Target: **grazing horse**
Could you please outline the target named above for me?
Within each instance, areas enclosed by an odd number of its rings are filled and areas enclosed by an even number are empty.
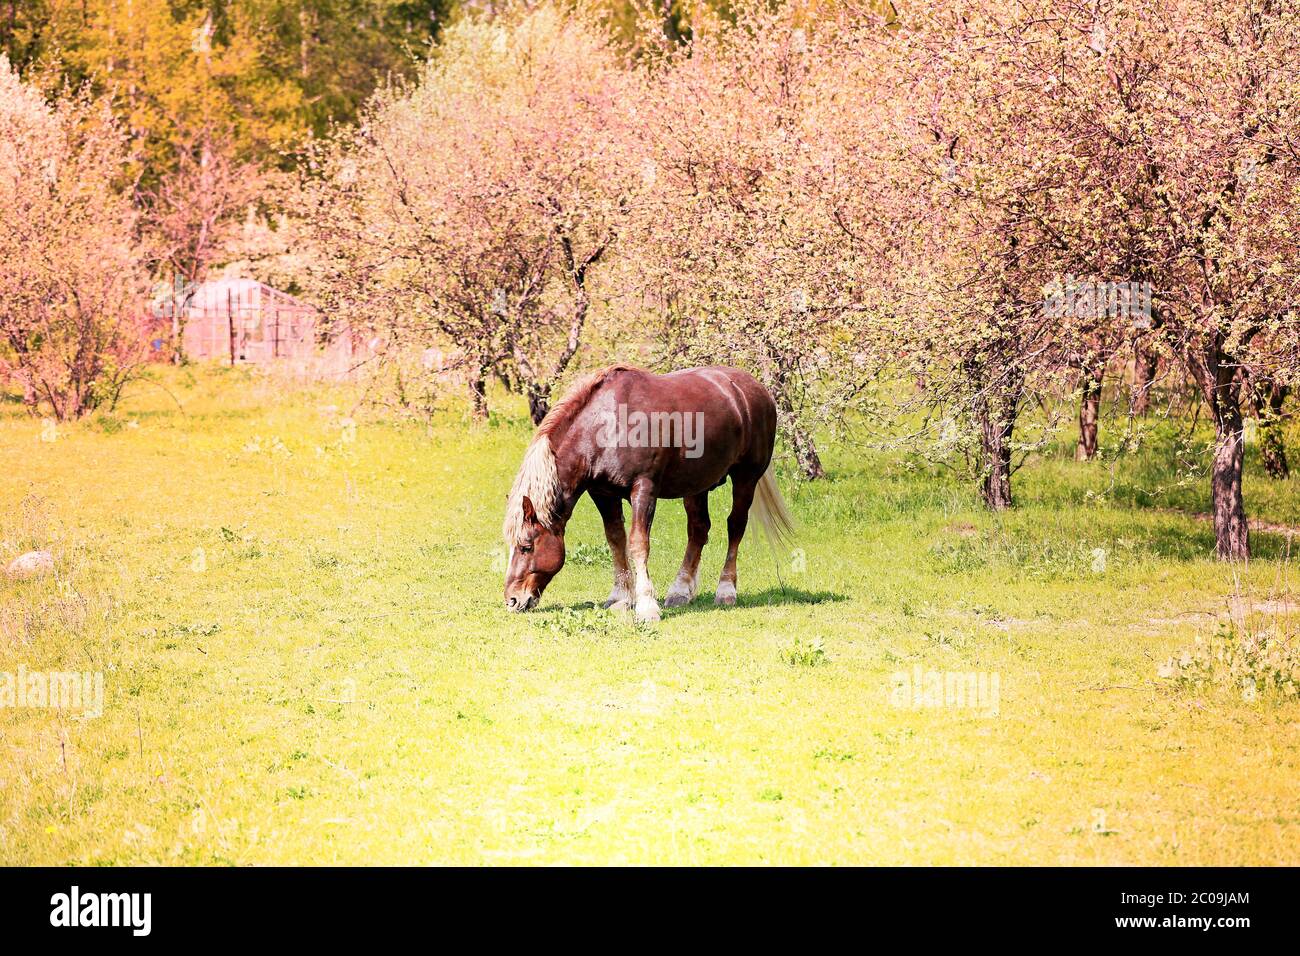
[[[629,366],[612,366],[582,378],[548,413],[536,431],[510,493],[503,532],[511,554],[505,582],[506,607],[515,612],[531,609],[565,561],[564,530],[581,495],[589,494],[601,515],[613,561],[614,585],[605,607],[634,610],[638,621],[657,621],[661,615],[649,574],[650,531],[658,498],[683,498],[688,524],[688,543],[680,571],[664,598],[667,608],[688,604],[696,595],[700,559],[710,528],[708,493],[732,478],[732,509],[727,521],[728,549],[715,600],[720,606],[736,603],[736,561],[752,505],[773,546],[784,546],[793,533],[793,522],[777,487],[771,465],[776,429],[776,408],[770,393],[748,373],[732,368],[708,366],[659,375]],[[625,533],[622,503],[626,499],[631,503],[632,534]]]

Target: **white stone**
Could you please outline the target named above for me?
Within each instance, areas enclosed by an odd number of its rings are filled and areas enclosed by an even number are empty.
[[[38,550],[25,553],[17,557],[8,565],[7,573],[10,578],[20,580],[41,576],[54,570],[54,556],[48,551]]]

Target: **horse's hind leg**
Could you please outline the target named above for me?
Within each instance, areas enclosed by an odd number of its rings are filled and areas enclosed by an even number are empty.
[[[631,577],[627,554],[627,542],[621,498],[591,495],[601,515],[613,563],[614,579],[613,588],[608,599],[602,607],[628,611],[632,606]]]
[[[738,550],[746,529],[750,509],[761,473],[752,476],[732,475],[733,505],[727,520],[728,538],[728,549],[714,603],[721,605],[735,605],[737,597],[737,560]]]
[[[678,575],[666,594],[664,602],[664,607],[676,607],[688,604],[693,600],[697,592],[699,566],[702,552],[707,542],[710,526],[708,507],[708,491],[700,494],[686,497],[683,501],[687,515],[688,539],[686,551]]]

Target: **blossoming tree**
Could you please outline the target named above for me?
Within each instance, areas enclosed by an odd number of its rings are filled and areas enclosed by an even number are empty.
[[[306,211],[321,249],[319,280],[325,299],[348,318],[385,332],[393,342],[449,343],[462,353],[478,415],[486,414],[484,382],[493,374],[527,399],[534,422],[544,417],[554,390],[581,347],[593,302],[593,274],[610,253],[640,181],[629,153],[626,105],[637,101],[636,74],[621,67],[603,30],[586,11],[543,7],[490,20],[464,19],[451,28],[413,90],[392,89],[377,97],[357,131],[346,133],[320,161],[324,179],[309,185]]]
[[[103,105],[80,96],[65,97],[51,106],[37,89],[21,81],[4,57],[0,55],[0,370],[19,385],[31,410],[44,409],[60,420],[76,418],[104,404],[112,404],[139,366],[148,345],[139,315],[143,281],[139,253],[133,238],[135,216],[122,175],[125,164],[123,136]]]

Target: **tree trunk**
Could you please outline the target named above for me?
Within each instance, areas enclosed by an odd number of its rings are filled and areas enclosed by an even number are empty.
[[[1144,417],[1149,413],[1151,398],[1151,390],[1158,371],[1159,355],[1150,350],[1137,345],[1135,352],[1134,385],[1130,401],[1131,414],[1138,417]]]
[[[806,480],[813,480],[824,478],[825,472],[814,439],[810,431],[802,425],[795,411],[792,399],[786,391],[786,380],[783,373],[779,373],[773,384],[772,390],[778,413],[778,427],[788,437],[801,473]]]
[[[1001,511],[1014,506],[1011,491],[1011,459],[1010,440],[1013,427],[1011,423],[1001,423],[992,416],[985,415],[981,422],[982,482],[982,494],[986,507],[992,511]]]
[[[1242,483],[1244,451],[1243,415],[1234,395],[1221,394],[1215,413],[1216,439],[1212,473],[1212,493],[1217,556],[1226,560],[1249,560],[1248,526],[1244,506]]]
[[[1249,559],[1249,539],[1242,484],[1244,457],[1244,429],[1242,407],[1241,363],[1224,349],[1222,338],[1216,332],[1188,348],[1184,354],[1185,364],[1199,386],[1212,414],[1216,430],[1216,436],[1211,473],[1211,491],[1216,540],[1216,554],[1221,560],[1244,561]]]
[[[1098,431],[1098,423],[1105,367],[1103,363],[1090,363],[1085,365],[1082,374],[1082,384],[1079,414],[1079,438],[1075,456],[1077,461],[1088,461],[1093,459],[1097,453]]]
[[[549,393],[538,386],[530,384],[527,388],[527,394],[530,416],[534,426],[539,426],[550,409]]]
[[[20,379],[23,391],[23,404],[33,416],[37,413],[40,399],[34,384],[32,375],[28,372],[21,372]]]
[[[1251,393],[1253,411],[1257,422],[1261,460],[1267,474],[1274,479],[1285,479],[1289,477],[1289,463],[1287,459],[1283,426],[1283,408],[1288,392],[1288,387],[1267,381],[1254,383]]]
[[[1014,504],[1011,491],[1012,457],[1011,441],[1018,411],[1023,379],[1013,371],[999,385],[996,381],[978,394],[974,405],[975,417],[979,427],[981,448],[980,461],[982,497],[987,508],[995,512],[1011,508]]]
[[[791,441],[798,465],[803,476],[809,480],[816,480],[826,475],[812,436],[801,426],[795,424],[790,427]]]
[[[488,418],[488,406],[486,396],[486,379],[487,369],[480,366],[470,372],[468,384],[470,394],[472,419],[476,422],[485,422]]]

